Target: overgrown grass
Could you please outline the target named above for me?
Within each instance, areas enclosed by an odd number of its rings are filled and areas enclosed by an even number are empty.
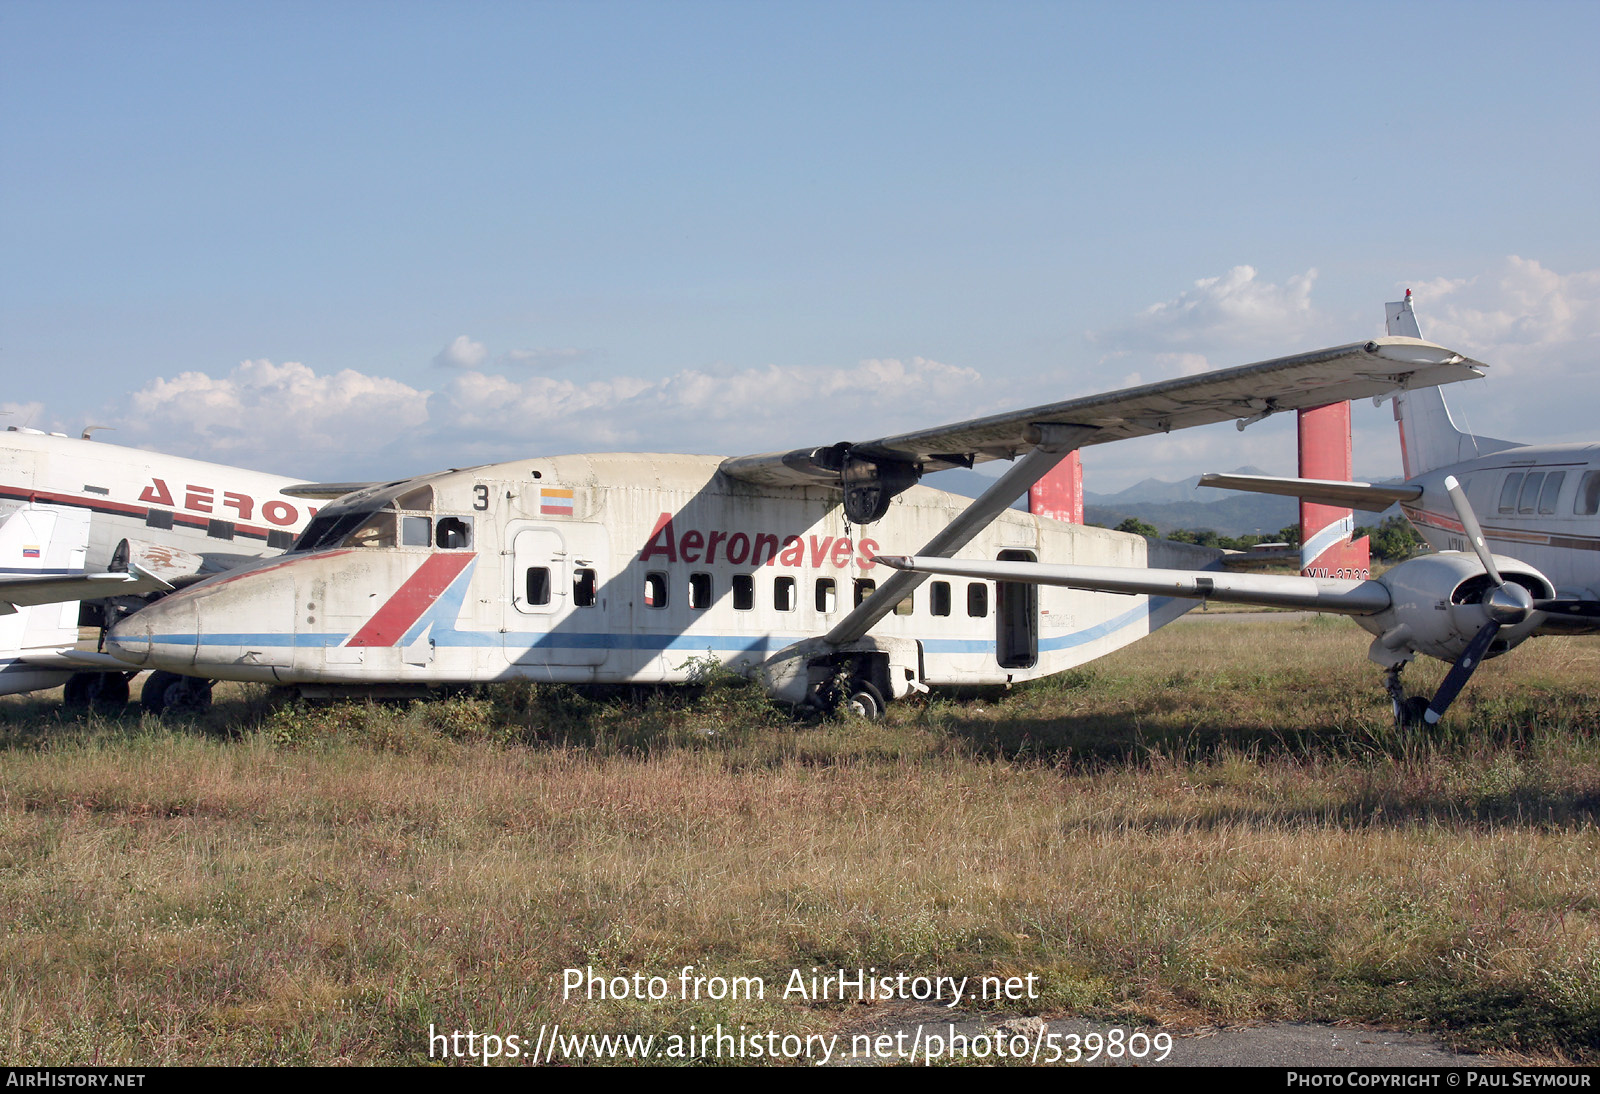
[[[1085,669],[1007,693],[896,704],[886,722],[795,725],[743,684],[713,676],[699,693],[595,694],[514,684],[428,704],[279,706],[265,690],[220,688],[217,708],[196,727],[133,718],[68,720],[42,699],[0,701],[0,1044],[9,1063],[426,1062],[428,1027],[533,1035],[544,1021],[577,1031],[667,1033],[716,1025],[813,1032],[857,1020],[856,1008],[779,998],[791,968],[1041,977],[1033,1012],[1184,1024],[1285,1019],[1371,1022],[1434,1029],[1465,1048],[1600,1061],[1600,642],[1544,639],[1483,667],[1439,733],[1395,732],[1363,638],[1346,625],[1179,625]],[[674,997],[654,1004],[562,1000],[563,968],[666,975]],[[735,1003],[676,998],[681,966],[706,974],[763,976],[767,999]],[[1442,673],[1414,667],[1412,686],[1422,691]]]

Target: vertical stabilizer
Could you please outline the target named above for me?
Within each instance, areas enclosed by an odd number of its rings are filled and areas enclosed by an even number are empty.
[[[16,574],[81,573],[84,567],[89,531],[89,513],[83,509],[42,505],[27,505],[13,512],[0,523],[0,571]],[[14,658],[23,653],[72,646],[77,642],[79,603],[75,600],[20,608],[0,616],[0,659]]]
[[[1430,387],[1399,393],[1394,400],[1394,416],[1399,425],[1404,473],[1408,480],[1435,469],[1472,459],[1487,453],[1518,447],[1518,443],[1477,436],[1458,430],[1438,387]],[[1387,333],[1392,336],[1422,338],[1412,304],[1412,292],[1407,288],[1404,301],[1386,303]]]
[[[1301,572],[1302,576],[1366,579],[1370,576],[1369,538],[1352,539],[1354,529],[1352,509],[1301,500],[1299,504],[1301,535]],[[1298,412],[1299,477],[1311,479],[1350,481],[1353,471],[1350,425],[1350,402],[1344,402]]]
[[[1067,523],[1084,524],[1083,476],[1080,453],[1075,450],[1066,455],[1052,470],[1030,487],[1028,498],[1029,512]]]

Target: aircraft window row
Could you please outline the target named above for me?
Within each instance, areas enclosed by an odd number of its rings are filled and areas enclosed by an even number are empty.
[[[713,575],[707,572],[694,572],[689,575],[688,606],[695,610],[708,610],[716,600]],[[669,577],[665,571],[648,571],[644,577],[643,599],[647,607],[663,609],[670,605]],[[772,608],[781,612],[792,612],[798,609],[799,593],[797,578],[782,574],[773,579]],[[755,575],[739,574],[733,576],[731,588],[733,609],[748,612],[755,607]],[[837,610],[837,581],[832,578],[817,578],[813,590],[813,606],[818,614],[830,614]],[[967,615],[973,618],[985,618],[989,613],[989,588],[985,582],[972,582],[967,587]],[[575,605],[583,608],[595,603],[595,575],[593,570],[577,570],[574,577]],[[949,581],[931,582],[929,606],[932,616],[951,616],[952,595]],[[876,580],[863,578],[853,581],[853,603],[858,606],[876,591]],[[895,615],[908,616],[915,613],[915,593],[899,600],[894,609]],[[529,570],[528,602],[532,604],[546,604],[548,599],[535,599],[533,570]],[[548,587],[548,571],[540,569],[541,581]]]
[[[1497,510],[1503,514],[1555,514],[1559,494],[1565,478],[1565,471],[1547,472],[1515,472],[1508,475],[1503,485]],[[1582,501],[1581,495],[1578,504]]]

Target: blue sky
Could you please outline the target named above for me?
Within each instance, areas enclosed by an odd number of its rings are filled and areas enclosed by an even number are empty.
[[[984,4],[440,3],[102,4],[9,0],[0,7],[0,356],[2,424],[117,426],[105,439],[314,478],[384,477],[529,454],[616,448],[740,452],[861,437],[1368,337],[1381,330],[1383,302],[1415,287],[1425,335],[1494,364],[1494,378],[1449,396],[1479,432],[1529,439],[1589,438],[1600,318],[1600,79],[1591,60],[1600,13],[1596,4]],[[1085,457],[1091,490],[1249,463],[1292,471],[1286,428],[1267,422],[1242,435],[1227,427],[1097,449]],[[1399,466],[1387,410],[1357,411],[1359,470],[1391,475]]]

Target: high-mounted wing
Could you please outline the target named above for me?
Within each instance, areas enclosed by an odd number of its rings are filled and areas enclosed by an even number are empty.
[[[1485,366],[1441,346],[1417,338],[1386,337],[1123,390],[1059,402],[879,439],[727,459],[721,469],[734,478],[776,486],[832,486],[844,490],[847,516],[859,524],[880,518],[891,500],[925,473],[995,459],[1010,459],[1037,447],[1071,448],[1236,419],[1241,427],[1275,413],[1480,377]]]

